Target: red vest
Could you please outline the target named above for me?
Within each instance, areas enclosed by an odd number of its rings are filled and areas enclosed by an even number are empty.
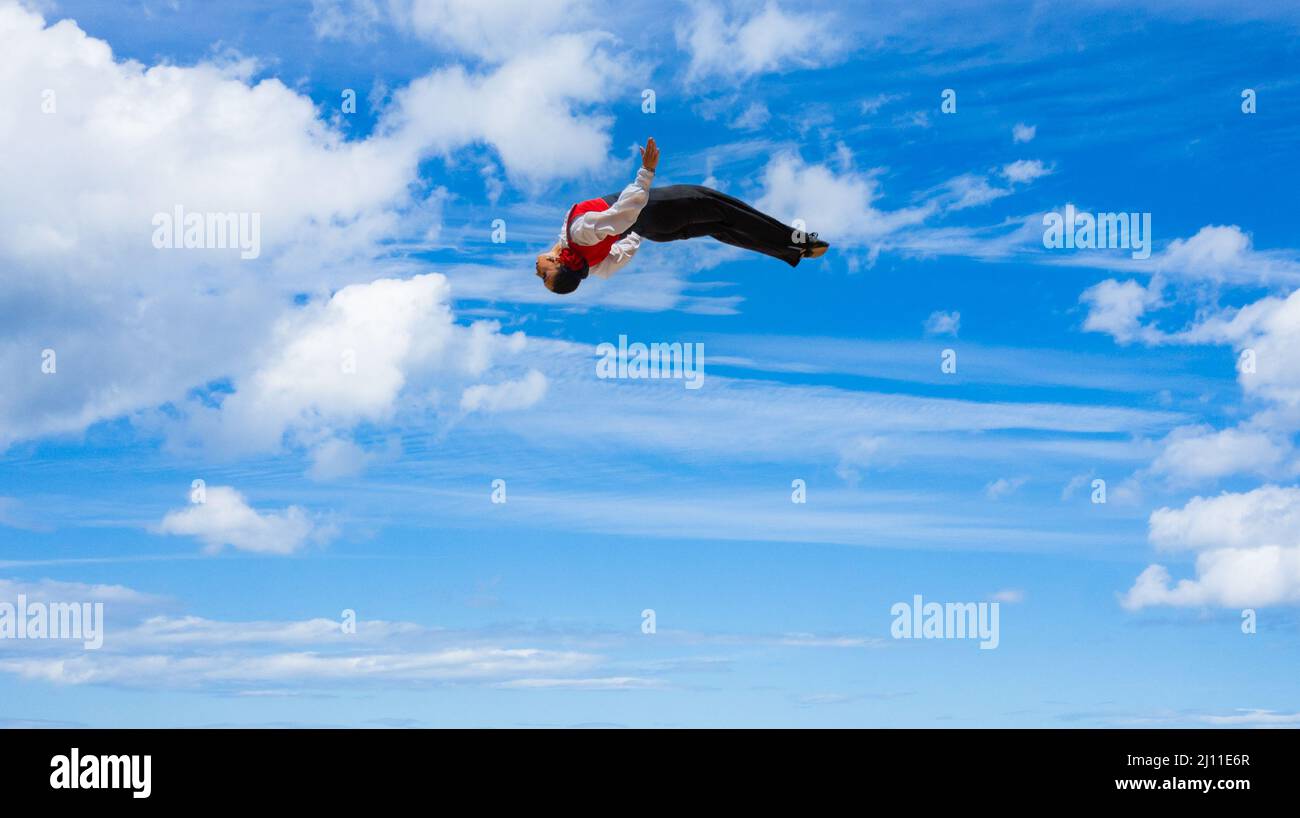
[[[596,198],[581,202],[573,206],[566,221],[566,237],[569,247],[584,259],[590,267],[594,267],[607,258],[613,245],[619,239],[618,235],[612,235],[593,245],[580,245],[574,242],[570,232],[572,223],[579,215],[589,212],[599,212],[609,209],[608,203],[602,198]]]

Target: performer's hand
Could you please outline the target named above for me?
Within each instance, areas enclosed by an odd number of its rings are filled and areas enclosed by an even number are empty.
[[[645,147],[640,149],[642,156],[642,166],[653,173],[656,169],[659,156],[659,151],[653,137],[650,137]]]

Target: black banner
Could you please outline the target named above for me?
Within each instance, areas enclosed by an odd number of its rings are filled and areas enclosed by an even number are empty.
[[[976,730],[719,731],[235,730],[13,730],[0,743],[3,797],[80,806],[94,805],[316,803],[438,797],[538,805],[576,803],[595,797],[682,804],[682,799],[761,800],[773,794],[855,800],[922,795],[929,801],[1012,804],[1100,802],[1181,804],[1193,798],[1218,808],[1289,796],[1293,785],[1297,743],[1292,731],[1182,730]]]

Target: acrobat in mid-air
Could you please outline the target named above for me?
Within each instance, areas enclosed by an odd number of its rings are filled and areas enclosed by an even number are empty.
[[[708,236],[725,243],[778,258],[795,267],[802,258],[817,258],[825,253],[829,245],[815,234],[803,232],[757,210],[735,198],[706,187],[694,185],[673,185],[660,188],[651,188],[660,153],[652,137],[641,151],[643,164],[634,181],[619,194],[581,201],[570,208],[558,241],[548,251],[537,256],[536,272],[550,291],[559,294],[571,294],[590,273],[607,279],[628,263],[639,248],[642,240],[665,242]]]

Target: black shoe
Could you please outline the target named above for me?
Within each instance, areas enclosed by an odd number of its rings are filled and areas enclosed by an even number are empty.
[[[829,246],[827,242],[823,241],[818,238],[818,232],[807,233],[803,242],[804,246],[802,253],[802,257],[807,258],[815,258],[819,257],[825,253]]]

